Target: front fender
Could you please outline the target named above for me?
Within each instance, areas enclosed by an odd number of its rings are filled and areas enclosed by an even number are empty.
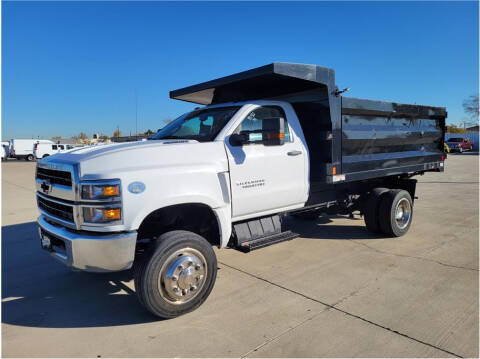
[[[230,205],[225,205],[221,207],[213,208],[214,203],[211,198],[203,196],[185,196],[183,197],[175,197],[168,200],[162,201],[162,206],[149,206],[142,208],[142,210],[137,213],[132,223],[132,229],[138,230],[138,229],[145,218],[150,214],[157,210],[174,205],[187,204],[202,204],[207,206],[212,210],[216,217],[219,228],[220,238],[220,247],[223,248],[227,245],[232,232],[231,221],[231,209]]]

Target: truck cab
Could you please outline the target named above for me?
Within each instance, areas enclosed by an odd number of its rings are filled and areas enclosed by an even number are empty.
[[[357,99],[343,97],[335,84],[333,70],[315,65],[275,63],[263,67],[173,91],[169,97],[204,105],[177,118],[146,141],[81,148],[48,157],[37,163],[36,176],[39,232],[42,247],[54,257],[74,269],[94,272],[117,271],[134,268],[135,286],[140,302],[153,314],[163,318],[170,318],[192,311],[206,300],[215,282],[217,266],[212,246],[229,247],[246,253],[299,236],[284,226],[282,219],[287,215],[315,217],[318,213],[361,214],[370,232],[392,237],[405,235],[412,223],[416,181],[412,177],[428,171],[442,172],[444,164],[443,140],[446,111],[442,108]]]

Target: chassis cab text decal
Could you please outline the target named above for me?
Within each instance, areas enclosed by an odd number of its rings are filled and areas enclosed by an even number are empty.
[[[265,186],[265,180],[263,179],[260,179],[256,180],[251,180],[240,182],[236,182],[236,185],[241,187],[244,188],[249,188],[256,187]]]

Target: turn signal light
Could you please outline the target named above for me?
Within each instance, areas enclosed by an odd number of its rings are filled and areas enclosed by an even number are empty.
[[[109,197],[112,196],[119,196],[119,187],[118,185],[116,186],[106,186],[102,188],[102,192],[103,196]]]
[[[120,196],[120,184],[99,184],[93,183],[91,184],[82,184],[82,188],[81,193],[82,199],[94,200],[109,199]]]
[[[106,223],[115,222],[121,220],[121,208],[112,208],[90,207],[83,207],[83,221],[86,223]]]
[[[268,140],[283,139],[285,138],[285,134],[283,133],[267,133],[267,138]]]
[[[121,213],[119,208],[115,209],[111,209],[103,210],[103,219],[107,221],[119,220],[121,217]]]

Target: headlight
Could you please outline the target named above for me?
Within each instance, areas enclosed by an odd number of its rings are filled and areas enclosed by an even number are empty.
[[[120,196],[120,184],[95,184],[82,184],[81,195],[82,199],[94,200],[101,199],[105,199],[112,198]]]
[[[83,221],[89,223],[104,223],[113,222],[121,220],[121,208],[109,208],[87,207],[83,207]]]

